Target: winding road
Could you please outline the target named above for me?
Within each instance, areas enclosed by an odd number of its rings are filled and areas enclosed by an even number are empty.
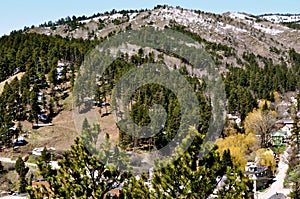
[[[275,195],[277,192],[278,194],[280,193],[284,194],[286,197],[290,192],[291,190],[283,187],[284,180],[288,169],[288,160],[287,160],[289,155],[287,151],[289,150],[289,146],[284,152],[280,159],[278,166],[278,172],[275,178],[274,179],[275,183],[274,181],[271,186],[263,192],[259,193],[258,194],[258,199],[268,199]]]

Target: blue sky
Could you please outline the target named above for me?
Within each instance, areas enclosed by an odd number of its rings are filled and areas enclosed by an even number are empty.
[[[119,10],[124,9],[131,9],[152,8],[156,5],[161,4],[161,5],[166,4],[174,6],[178,5],[184,8],[196,9],[206,11],[208,12],[221,13],[229,11],[239,11],[257,15],[267,13],[300,13],[300,0],[184,0],[180,1],[176,0],[167,0],[163,1],[155,0],[105,0],[50,0],[2,0],[0,8],[0,36],[4,34],[8,34],[13,30],[21,29],[25,26],[38,25],[50,20],[55,21],[63,17],[70,16],[80,16],[84,15],[89,16],[95,13],[109,11],[113,9]]]

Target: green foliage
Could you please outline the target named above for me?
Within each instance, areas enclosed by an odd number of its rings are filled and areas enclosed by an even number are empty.
[[[105,26],[105,24],[103,23],[99,23],[98,28],[98,30],[102,30]]]
[[[299,163],[300,165],[300,160],[298,156],[298,147],[294,146],[292,149],[292,151],[289,158],[289,168],[287,178],[287,182],[292,183],[292,191],[289,196],[294,199],[299,199],[300,193],[300,168]]]
[[[292,191],[289,195],[292,199],[299,199],[300,197],[300,168],[298,164],[296,167],[292,169],[292,170],[289,174],[289,178],[290,182],[294,183],[293,184]]]
[[[297,100],[297,110],[299,113],[300,109],[300,93],[298,93],[296,98]]]
[[[299,134],[300,130],[299,125],[299,120],[297,116],[296,116],[292,119],[294,119],[294,127],[292,131],[292,137],[291,148],[289,152],[289,156],[288,163],[289,166],[288,173],[285,180],[288,183],[292,183],[292,191],[289,196],[294,199],[299,199],[300,193],[300,170],[299,145]]]
[[[29,67],[44,73],[48,73],[51,69],[53,63],[57,64],[52,60],[58,60],[62,59],[67,60],[74,63],[82,63],[84,54],[93,46],[92,42],[88,41],[84,41],[81,39],[68,39],[57,36],[53,37],[37,34],[28,34],[14,33],[9,36],[5,36],[0,38],[0,50],[1,54],[0,63],[1,68],[0,73],[0,81],[7,79],[11,75],[17,72],[27,71],[26,66],[30,66]]]
[[[149,110],[155,104],[161,104],[168,114],[168,120],[164,126],[157,135],[149,139],[138,139],[120,130],[120,146],[123,148],[138,148],[142,150],[150,150],[154,148],[161,148],[172,139],[177,132],[180,124],[181,112],[179,103],[175,95],[172,91],[157,84],[141,86],[131,97],[132,110],[131,110],[130,115],[135,123],[140,126],[146,125],[150,123]],[[98,81],[99,86],[96,90],[95,99],[96,101],[105,102],[111,93],[113,88],[122,76],[136,65],[154,62],[153,54],[151,53],[144,55],[143,49],[139,49],[138,54],[132,56],[129,61],[128,55],[124,54],[120,54],[118,59],[117,59],[104,71],[104,75],[101,76]],[[200,83],[197,77],[191,77],[186,68],[182,66],[179,71],[187,80],[195,91],[199,102],[199,109],[201,113],[200,124],[198,130],[205,132],[209,125],[210,112],[211,108],[207,101],[209,100],[201,93],[205,88],[205,83]],[[124,122],[121,120],[118,124],[121,128]]]
[[[29,169],[30,168],[26,167],[24,162],[21,157],[19,157],[16,162],[15,167],[15,169],[19,176],[19,191],[22,193],[26,192],[27,183],[26,178],[26,174],[28,173]]]
[[[119,186],[121,182],[123,182],[125,178],[129,177],[126,172],[122,173],[111,167],[102,163],[86,149],[83,143],[80,139],[76,139],[74,144],[69,151],[64,152],[62,160],[59,161],[60,168],[55,172],[50,173],[47,177],[47,180],[51,189],[44,188],[40,189],[41,188],[35,189],[30,186],[29,191],[31,198],[39,198],[44,195],[44,196],[58,198],[104,198],[105,194],[110,190]]]
[[[299,123],[300,125],[299,121],[300,122],[298,117],[296,115],[293,119],[294,121],[294,125],[293,125],[294,127],[292,131],[292,139],[293,137],[295,141],[294,141],[297,147],[298,151],[300,150],[300,128]]]
[[[124,183],[124,186],[121,192],[120,198],[133,199],[153,199],[153,192],[151,192],[149,188],[145,183],[146,179],[147,180],[145,175],[142,175],[140,179],[138,181],[134,176],[129,178],[127,182]]]
[[[252,182],[245,175],[242,171],[238,170],[235,168],[228,168],[226,174],[226,184],[218,193],[218,198],[223,199],[233,199],[231,198],[240,199],[249,199],[251,198],[249,192],[253,189]]]
[[[20,72],[25,72],[21,79],[14,78],[9,84],[6,83],[0,96],[1,101],[0,108],[0,133],[1,135],[0,146],[4,145],[8,146],[12,145],[11,139],[14,134],[9,129],[12,125],[12,120],[17,121],[27,120],[38,123],[38,119],[37,115],[40,113],[41,105],[45,108],[48,108],[50,113],[49,118],[53,117],[54,111],[54,106],[53,99],[57,100],[55,94],[51,97],[49,103],[44,95],[41,102],[38,101],[37,94],[43,89],[47,89],[48,87],[46,76],[48,73],[48,79],[53,86],[70,80],[66,76],[67,70],[66,66],[62,72],[61,80],[58,80],[56,67],[59,60],[68,61],[72,67],[71,68],[72,73],[71,78],[74,84],[75,74],[75,70],[74,65],[81,65],[85,54],[97,44],[97,41],[85,41],[81,39],[72,39],[55,36],[55,37],[37,34],[23,34],[20,32],[15,32],[8,36],[0,37],[0,51],[1,55],[0,62],[0,82],[11,76]]]
[[[100,161],[108,165],[112,166],[118,170],[123,170],[127,168],[128,155],[127,155],[121,150],[116,146],[113,147],[110,141],[109,134],[107,134],[106,133],[104,142],[99,145],[98,140],[99,136],[101,136],[101,130],[100,125],[96,124],[92,126],[89,125],[87,118],[83,121],[81,138],[83,143],[87,150]]]
[[[234,49],[228,46],[218,43],[209,42],[197,34],[195,33],[193,33],[187,30],[186,29],[184,26],[178,25],[173,24],[171,28],[172,29],[187,35],[188,36],[194,40],[200,43],[204,43],[205,45],[205,49],[214,59],[216,64],[220,63],[216,60],[224,58],[220,55],[222,54],[226,57],[228,57],[235,56],[235,52]]]
[[[106,164],[102,163],[86,149],[83,143],[80,139],[76,139],[70,151],[66,151],[63,156],[63,159],[59,161],[60,168],[55,172],[50,172],[46,179],[49,183],[49,187],[39,187],[37,188],[29,187],[29,193],[32,198],[52,197],[57,198],[103,198],[110,190],[119,188],[122,183],[121,194],[121,198],[147,198],[151,199],[162,198],[206,198],[212,194],[217,186],[219,188],[217,192],[219,198],[249,198],[249,194],[252,188],[248,178],[244,176],[243,172],[232,165],[230,151],[225,151],[221,159],[219,155],[214,149],[201,159],[197,157],[199,151],[195,148],[198,142],[193,143],[192,149],[188,150],[185,154],[175,161],[154,171],[154,175],[151,181],[151,189],[145,182],[149,182],[149,178],[143,173],[139,181],[128,172],[121,172]],[[220,185],[221,179],[228,179],[222,182],[224,185]],[[202,139],[203,137],[197,134],[197,138]]]
[[[290,28],[298,30],[300,29],[300,25],[299,22],[294,23],[296,22],[288,22],[290,23],[286,22],[288,23],[281,23],[284,25]]]
[[[229,112],[234,113],[240,113],[242,121],[247,114],[253,110],[253,108],[257,107],[256,99],[266,99],[270,101],[274,101],[274,95],[273,91],[277,91],[283,93],[287,91],[294,91],[300,84],[299,78],[300,76],[300,59],[298,54],[294,50],[290,50],[290,56],[291,60],[294,64],[289,69],[285,63],[278,65],[273,64],[272,60],[260,57],[258,57],[251,53],[250,54],[246,53],[243,54],[243,59],[246,61],[244,69],[233,67],[228,67],[230,72],[226,74],[226,78],[224,80],[227,98],[228,98]],[[257,61],[260,59],[264,64],[263,68],[259,67]]]
[[[4,171],[4,165],[3,167],[1,160],[0,163],[0,173],[1,175]]]
[[[216,187],[220,188],[217,192],[219,198],[250,198],[249,193],[251,189],[250,182],[248,178],[244,176],[243,172],[232,166],[232,162],[230,160],[230,151],[226,152],[222,157],[228,157],[228,160],[221,160],[218,154],[213,150],[199,161],[196,168],[193,163],[195,160],[192,154],[187,153],[174,162],[167,166],[155,171],[152,183],[151,198],[208,198],[214,191]],[[228,179],[223,182],[223,186],[218,185],[224,177]],[[137,187],[141,186],[139,183]]]
[[[39,174],[45,179],[46,179],[50,176],[56,174],[56,170],[54,170],[52,169],[50,164],[49,164],[51,160],[51,154],[45,147],[41,155],[38,159],[37,166],[38,164]]]
[[[114,25],[119,25],[123,22],[118,19],[114,19],[113,22]]]

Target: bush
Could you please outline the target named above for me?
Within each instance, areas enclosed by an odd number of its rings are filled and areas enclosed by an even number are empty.
[[[0,173],[2,174],[4,172],[4,168],[1,161],[0,162]]]

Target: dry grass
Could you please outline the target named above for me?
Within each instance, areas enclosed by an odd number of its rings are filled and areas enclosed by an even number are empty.
[[[76,122],[73,117],[72,104],[72,96],[70,96],[62,102],[64,110],[62,111],[52,120],[53,126],[42,127],[36,130],[32,129],[32,123],[27,121],[21,122],[24,131],[29,133],[29,138],[27,138],[28,144],[19,148],[19,152],[15,152],[11,149],[7,149],[1,152],[0,153],[0,157],[9,157],[16,160],[19,156],[23,157],[26,155],[31,153],[34,148],[41,147],[52,147],[56,148],[56,152],[60,153],[71,148],[69,147],[74,143],[74,139],[79,135],[76,128],[75,123]],[[119,132],[115,122],[113,114],[110,114],[106,116],[101,116],[99,112],[100,108],[96,107],[95,110],[97,118],[100,123],[101,129],[104,136],[106,132],[110,135],[110,139],[113,144],[118,144]],[[102,113],[106,112],[105,108],[102,108]],[[107,111],[110,112],[110,110]]]
[[[19,178],[17,173],[13,170],[9,170],[11,171],[7,171],[7,173],[3,174],[0,175],[0,190],[2,191],[6,191],[17,190],[18,186],[18,178]]]
[[[16,78],[16,77],[20,80],[25,73],[26,72],[21,72],[17,74],[8,78],[7,80],[1,82],[0,85],[0,95],[3,91],[3,89],[6,82],[9,83],[14,79]]]
[[[72,119],[72,111],[62,111],[59,115],[54,118],[52,122],[54,126],[43,127],[38,129],[38,130],[33,131],[29,140],[29,144],[27,145],[31,146],[31,150],[36,147],[52,147],[56,148],[57,151],[63,151],[69,149],[75,138],[76,138],[77,134],[74,123]]]
[[[115,119],[113,115],[114,114],[110,114],[106,116],[102,117],[101,117],[99,113],[99,115],[100,125],[102,132],[109,134],[110,138],[110,141],[115,144],[117,144],[119,140],[119,131],[117,127]],[[102,108],[102,113],[105,113],[105,108]]]
[[[72,105],[71,106],[72,100],[68,97],[64,102],[64,106],[65,110],[60,113],[52,120],[53,126],[42,127],[36,130],[32,129],[32,123],[25,121],[21,122],[23,129],[23,131],[29,133],[29,138],[27,138],[28,144],[19,148],[20,152],[16,153],[11,149],[7,149],[0,153],[0,157],[9,157],[15,159],[20,156],[24,156],[31,152],[34,148],[41,147],[52,147],[56,148],[56,151],[59,152],[69,149],[77,135],[78,135],[74,124],[73,118],[73,114],[71,109]]]

